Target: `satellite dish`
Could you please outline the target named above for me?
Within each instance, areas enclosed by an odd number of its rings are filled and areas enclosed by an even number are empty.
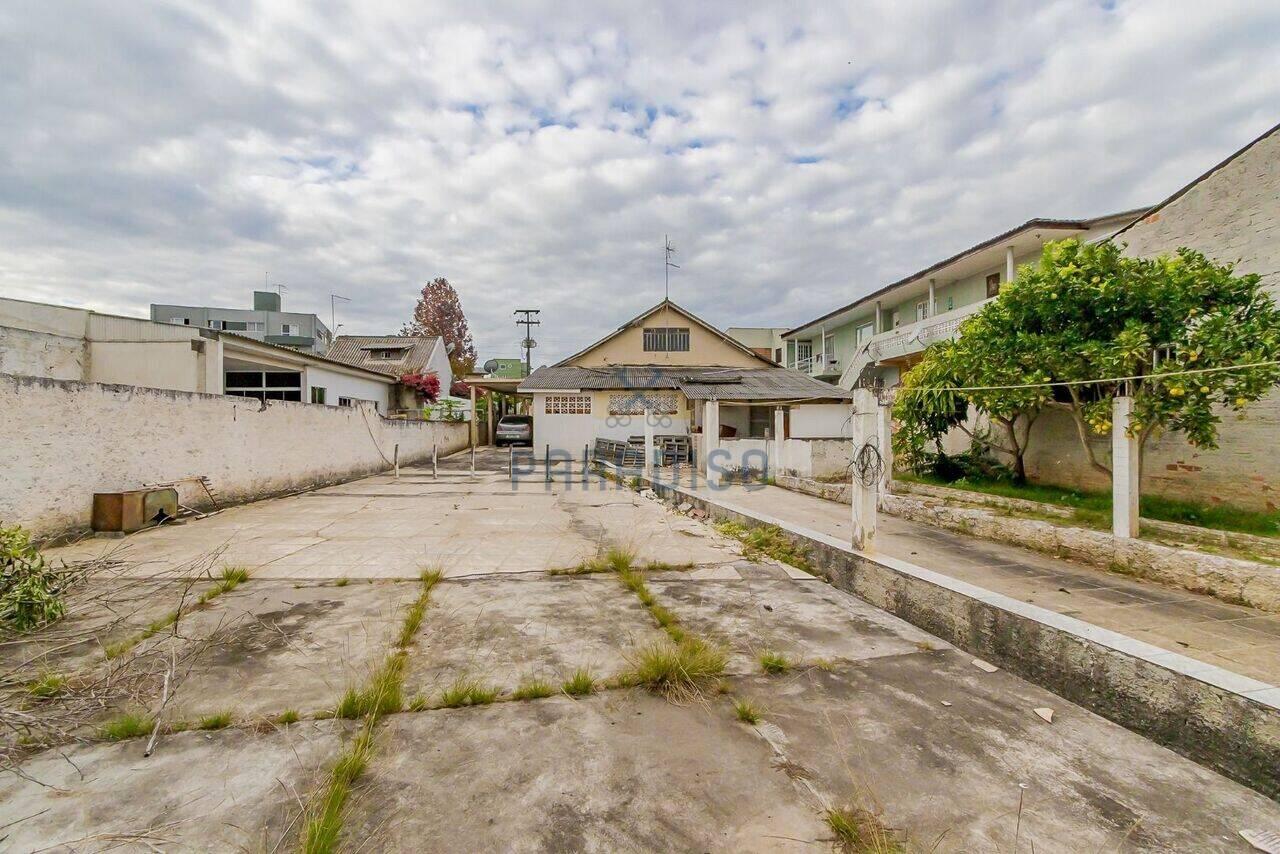
[[[483,364],[484,373],[491,374],[497,371],[499,367],[499,361],[496,359],[490,359]]]

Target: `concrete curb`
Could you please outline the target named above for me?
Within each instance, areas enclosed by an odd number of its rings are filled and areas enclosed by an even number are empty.
[[[1280,798],[1280,688],[976,586],[900,560],[858,552],[833,537],[723,501],[713,500],[668,484],[649,483],[660,497],[686,501],[712,518],[734,521],[749,527],[776,526],[796,545],[808,549],[813,567],[831,584],[1094,712],[1143,735],[1272,798]]]

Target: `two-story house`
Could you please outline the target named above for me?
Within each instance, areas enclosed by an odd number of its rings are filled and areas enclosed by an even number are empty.
[[[1090,241],[1104,238],[1142,213],[1142,209],[1082,220],[1033,219],[1013,229],[989,239],[785,333],[785,365],[808,375],[849,389],[861,383],[894,386],[904,371],[916,363],[929,343],[955,336],[961,322],[998,294],[1002,285],[1015,277],[1018,265],[1037,262],[1045,243],[1068,238]]]

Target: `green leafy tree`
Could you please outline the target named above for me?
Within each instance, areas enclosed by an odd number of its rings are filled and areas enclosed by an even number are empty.
[[[1152,259],[1124,257],[1123,247],[1109,241],[1090,245],[1071,240],[1047,244],[1038,264],[1024,266],[999,296],[962,325],[959,340],[932,346],[907,376],[894,415],[903,424],[900,447],[907,457],[966,419],[970,405],[999,423],[1014,413],[1027,425],[1042,410],[1054,407],[1070,413],[1086,457],[1097,471],[1111,473],[1094,452],[1089,437],[1110,433],[1113,397],[1128,393],[1135,401],[1130,429],[1142,448],[1157,431],[1181,433],[1194,447],[1215,448],[1223,412],[1241,411],[1280,382],[1280,353],[1280,312],[1255,275],[1235,275],[1232,265],[1217,264],[1190,248]],[[941,393],[940,388],[1040,384],[1022,388]]]

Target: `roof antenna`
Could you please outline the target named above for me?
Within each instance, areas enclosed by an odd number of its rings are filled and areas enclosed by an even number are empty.
[[[670,242],[669,235],[664,235],[665,251],[664,282],[664,301],[669,301],[669,269],[674,268],[679,269],[679,266],[671,262],[671,257],[677,251]]]

